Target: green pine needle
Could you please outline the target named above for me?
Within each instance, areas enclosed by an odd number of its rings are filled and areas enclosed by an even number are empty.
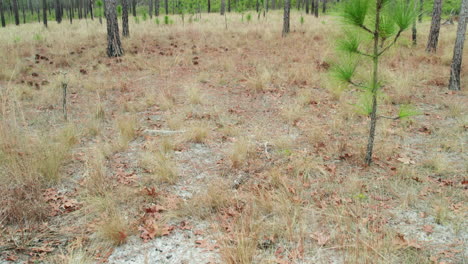
[[[348,0],[344,5],[344,9],[341,15],[346,23],[352,25],[360,27],[360,26],[364,25],[365,20],[369,7],[369,0]]]

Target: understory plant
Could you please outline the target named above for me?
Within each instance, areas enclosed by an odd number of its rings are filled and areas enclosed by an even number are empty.
[[[340,52],[344,53],[341,60],[332,67],[332,73],[339,81],[347,83],[351,87],[357,88],[361,93],[361,99],[358,105],[366,115],[370,116],[370,126],[365,161],[367,165],[371,165],[377,119],[381,118],[388,118],[396,120],[414,115],[415,111],[410,107],[406,106],[402,106],[397,116],[393,117],[380,116],[377,111],[379,98],[381,93],[382,83],[379,78],[379,60],[397,41],[403,32],[411,27],[417,16],[412,3],[413,0],[348,0],[344,5],[340,13],[344,23],[344,38],[338,42],[337,47]],[[358,65],[364,67],[369,66],[371,75],[368,79],[355,80],[354,76],[357,69]]]

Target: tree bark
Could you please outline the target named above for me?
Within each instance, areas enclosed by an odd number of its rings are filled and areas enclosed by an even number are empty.
[[[130,33],[129,32],[128,11],[128,1],[130,0],[122,0],[122,33],[123,37],[129,37]],[[106,14],[108,14],[107,11]],[[114,1],[116,0],[112,0]],[[106,9],[108,9],[107,7]]]
[[[211,11],[211,1],[209,0],[207,2],[207,12],[210,13]]]
[[[137,4],[136,0],[132,0],[132,8],[133,16],[136,17],[137,15],[136,8]]]
[[[306,15],[307,14],[309,14],[309,0],[304,0],[306,1],[305,6]]]
[[[43,10],[43,23],[45,27],[49,26],[47,24],[47,0],[42,0]]]
[[[222,15],[224,15],[225,11],[225,0],[221,0],[220,13]]]
[[[430,32],[426,49],[427,52],[435,53],[437,49],[439,35],[440,29],[441,16],[442,6],[442,0],[434,0],[434,4],[433,11],[431,26]]]
[[[168,15],[169,13],[169,9],[167,8],[169,8],[168,4],[168,0],[164,0],[165,2],[165,14]]]
[[[118,57],[123,55],[123,51],[120,40],[118,23],[116,11],[116,0],[106,0],[107,4],[106,5],[106,10],[107,32],[107,42],[108,40],[107,53],[108,57]]]
[[[284,8],[283,25],[282,35],[283,37],[286,36],[290,31],[290,0],[284,0]]]
[[[0,0],[0,18],[2,27],[6,27],[6,22],[4,14],[3,0]]]
[[[18,0],[13,0],[13,10],[14,14],[15,24],[18,25],[20,24],[19,12],[18,7]]]
[[[450,74],[449,89],[452,90],[461,90],[460,77],[461,68],[463,55],[463,51],[466,31],[468,20],[468,0],[462,0],[459,16],[459,19],[457,29],[457,33],[454,50],[453,57]]]
[[[322,8],[322,13],[325,14],[327,10],[327,0],[321,0],[323,1]]]

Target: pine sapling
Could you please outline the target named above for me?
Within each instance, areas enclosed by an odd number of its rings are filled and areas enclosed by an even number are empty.
[[[382,84],[379,78],[379,58],[394,45],[404,31],[410,28],[417,17],[413,4],[408,4],[408,0],[348,0],[344,5],[340,14],[345,25],[345,38],[337,43],[338,50],[346,54],[345,59],[333,66],[332,70],[332,74],[339,80],[357,88],[362,92],[362,97],[360,107],[366,115],[370,116],[370,124],[365,162],[368,166],[372,163],[372,158],[376,125],[379,118],[401,119],[417,114],[412,108],[407,106],[401,107],[398,116],[394,117],[387,117],[379,115],[377,111],[379,95],[381,91]],[[370,80],[354,81],[353,77],[358,65],[358,59],[369,59],[372,67]]]

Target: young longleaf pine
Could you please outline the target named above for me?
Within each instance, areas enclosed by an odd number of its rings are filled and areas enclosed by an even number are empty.
[[[381,83],[379,79],[379,59],[385,52],[395,44],[403,32],[411,27],[418,15],[415,11],[411,0],[348,0],[344,5],[341,11],[341,16],[345,25],[345,38],[337,43],[338,50],[346,54],[345,59],[335,65],[332,69],[332,73],[334,77],[359,89],[362,93],[362,104],[360,108],[365,114],[370,116],[370,126],[365,161],[368,166],[372,161],[372,157],[376,125],[378,118],[390,118],[377,115],[378,95],[380,93]],[[354,81],[353,77],[358,65],[358,58],[368,59],[372,66],[371,76],[368,80]],[[401,119],[416,114],[416,111],[412,110],[407,106],[402,106],[397,117],[389,117],[392,119]]]

